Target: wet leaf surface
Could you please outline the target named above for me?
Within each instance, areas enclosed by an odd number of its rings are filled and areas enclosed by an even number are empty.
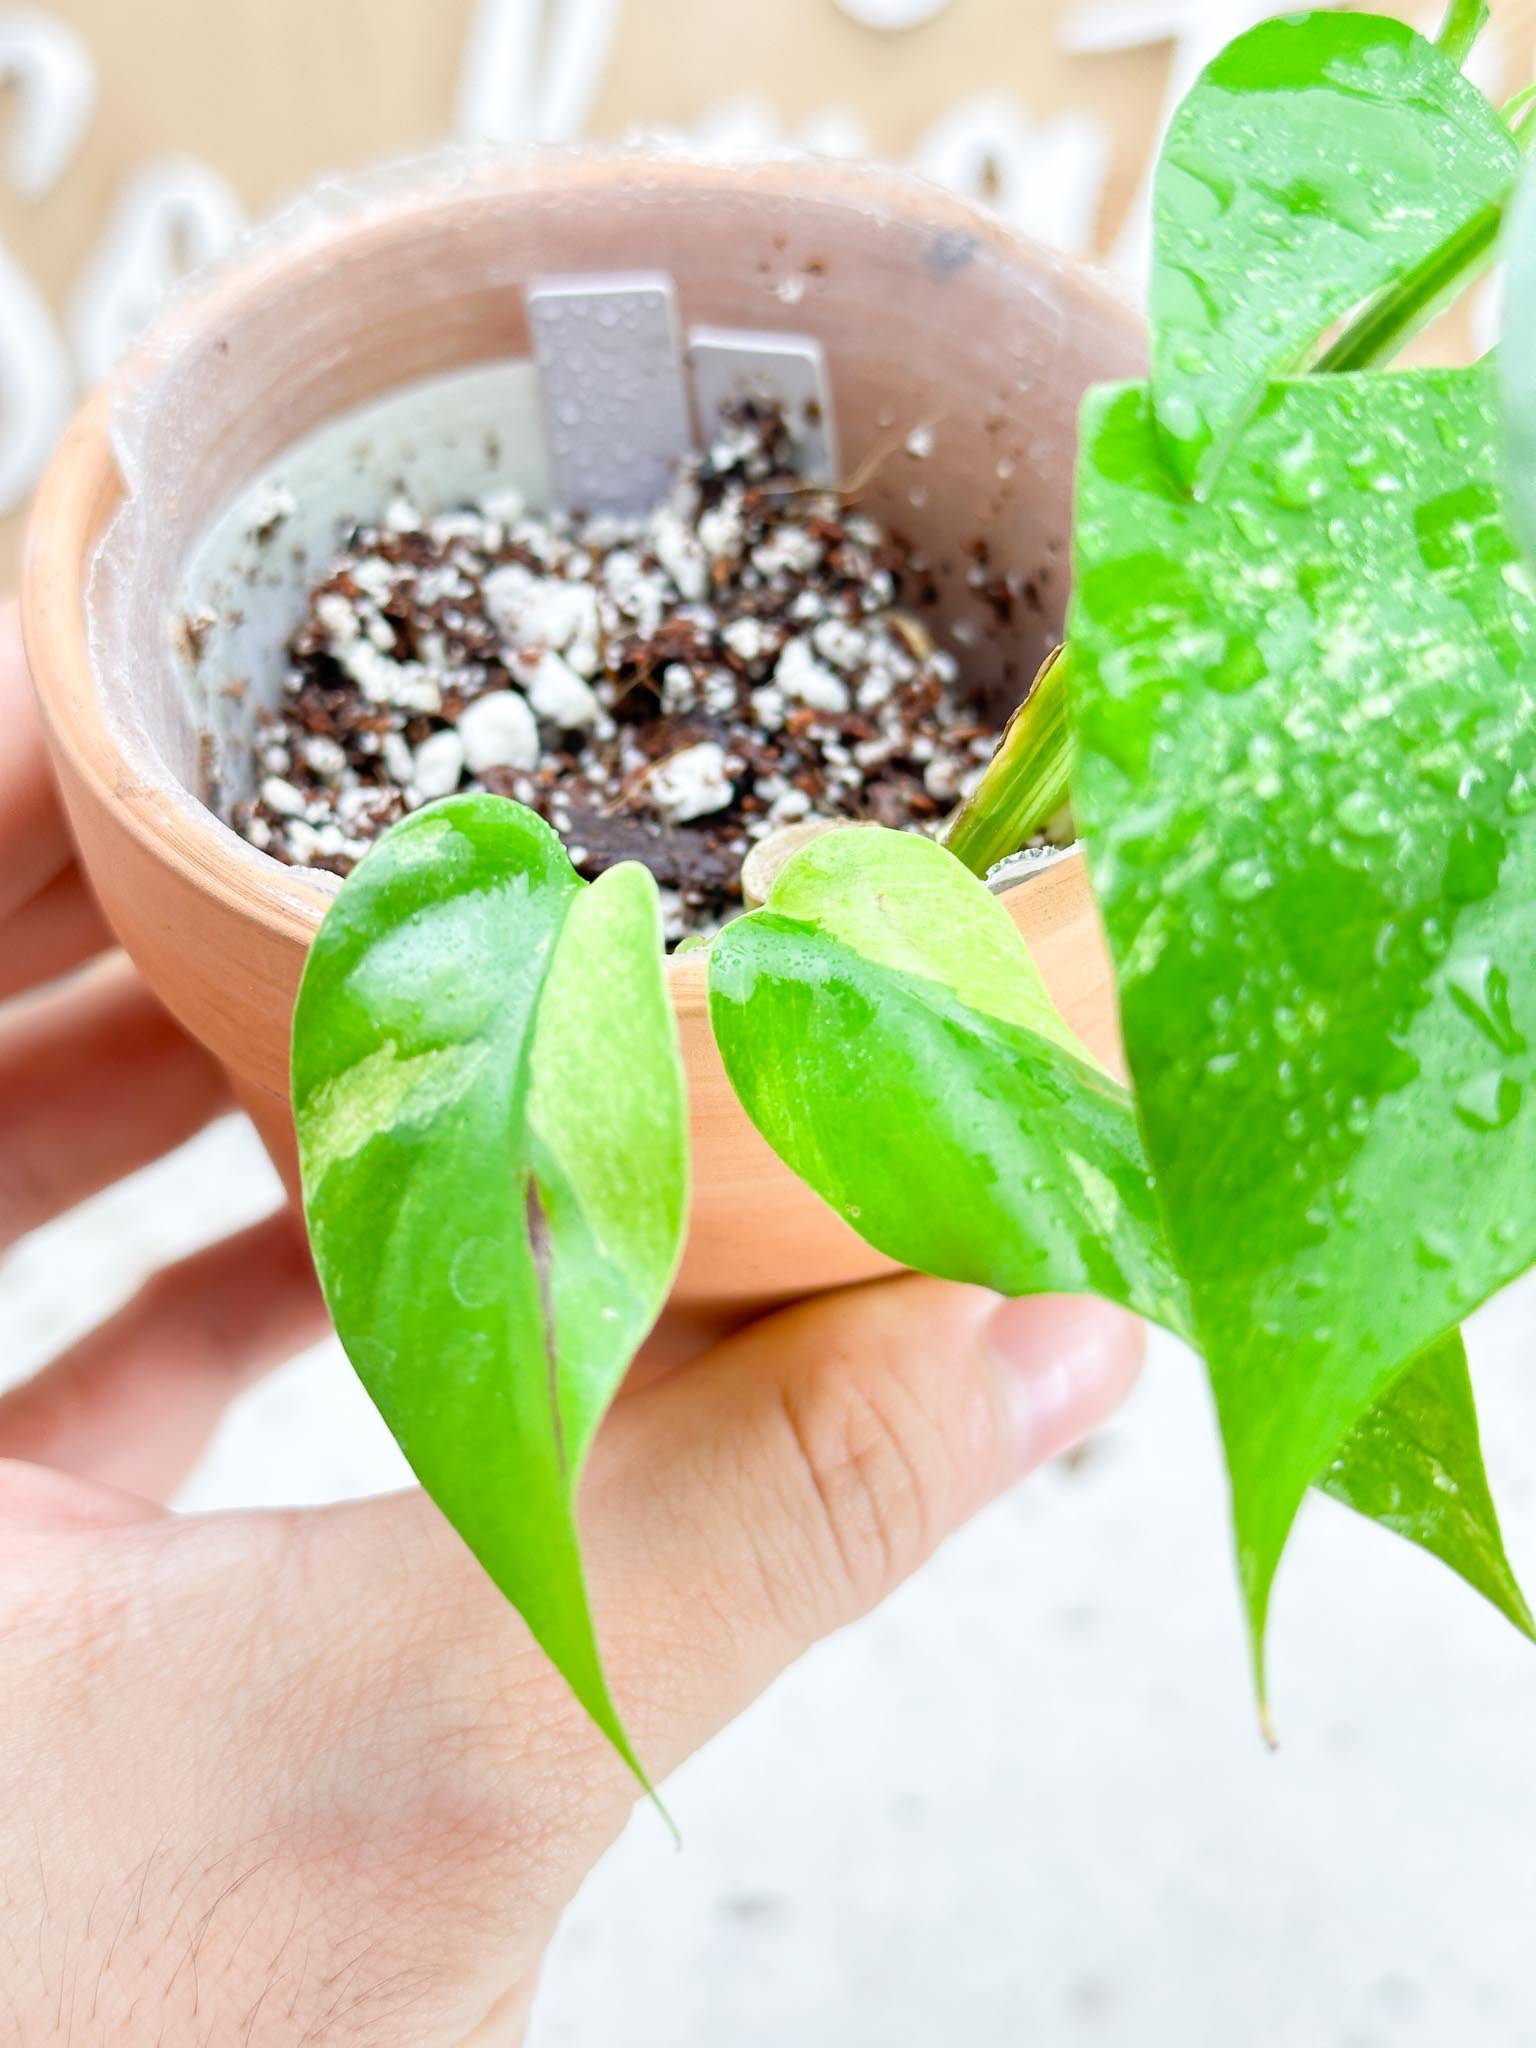
[[[1318,1483],[1322,1491],[1441,1559],[1528,1636],[1536,1636],[1530,1611],[1506,1555],[1484,1469],[1472,1388],[1462,1339],[1458,1333],[1441,1341],[1413,1363],[1353,1430]]]
[[[1477,245],[1459,253],[1453,274],[1492,250],[1500,206],[1514,183],[1519,158],[1510,133],[1493,108],[1442,51],[1397,21],[1361,13],[1311,13],[1272,20],[1235,39],[1209,66],[1174,115],[1159,163],[1154,192],[1154,258],[1149,298],[1153,393],[1165,456],[1182,485],[1207,484],[1273,375],[1302,368],[1332,323],[1463,236]],[[1382,340],[1395,342],[1435,304],[1438,283],[1428,277]]]
[[[1067,1032],[1007,911],[949,852],[923,837],[874,828],[831,834],[806,846],[783,869],[764,908],[727,925],[710,948],[710,1015],[728,1074],[748,1113],[778,1153],[880,1251],[931,1274],[995,1286],[1010,1294],[1094,1291],[1174,1328],[1182,1321],[1182,1288],[1168,1257],[1129,1096]]]
[[[1240,1559],[1256,1641],[1281,1547],[1305,1488],[1403,1367],[1536,1256],[1536,672],[1536,600],[1502,513],[1491,379],[1479,370],[1301,379],[1270,388],[1204,504],[1187,499],[1167,470],[1145,386],[1097,393],[1086,411],[1071,638],[1079,755],[1074,796],[1117,969],[1124,1035],[1148,1153],[1217,1399],[1233,1486]]]
[[[344,884],[311,951],[294,1021],[293,1084],[307,1218],[318,1271],[344,1348],[417,1476],[631,1766],[639,1772],[604,1680],[582,1572],[576,1514],[577,1483],[597,1425],[665,1299],[680,1252],[687,1207],[687,1130],[680,1060],[666,982],[655,883],[633,864],[582,885],[551,828],[516,803],[469,795],[421,810],[378,843]]]
[[[711,947],[711,1016],[728,1073],[751,1117],[779,1155],[876,1248],[923,1271],[1016,1293],[1093,1291],[1192,1339],[1194,1317],[1156,1203],[1130,1096],[1067,1034],[1009,914],[950,854],[920,837],[869,830],[827,835],[788,862],[763,909],[728,925]],[[1319,1449],[1307,1478],[1444,1560],[1524,1626],[1524,1606],[1504,1558],[1497,1519],[1484,1477],[1471,1392],[1458,1336],[1381,1387],[1381,1406]],[[1284,1364],[1270,1354],[1272,1378],[1252,1395],[1283,1433],[1292,1392]],[[1232,1246],[1219,1229],[1214,1253]]]

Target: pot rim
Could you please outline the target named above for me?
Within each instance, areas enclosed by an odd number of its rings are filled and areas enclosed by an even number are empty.
[[[609,184],[643,164],[650,179],[678,191],[714,187],[805,197],[808,183],[828,202],[865,205],[873,217],[909,216],[914,196],[937,233],[952,228],[1069,286],[1082,302],[1134,329],[1138,317],[1122,293],[1095,267],[1015,233],[998,219],[910,173],[875,166],[835,163],[784,152],[745,157],[633,147],[523,150],[482,164],[454,153],[366,175],[355,183],[347,211],[303,226],[304,205],[256,233],[223,267],[173,301],[115,374],[87,399],[52,459],[37,491],[24,542],[21,616],[29,663],[53,745],[101,804],[114,809],[149,855],[233,913],[306,950],[335,894],[332,886],[251,847],[167,771],[150,775],[126,757],[102,706],[89,645],[87,596],[96,550],[124,494],[111,435],[114,394],[170,336],[192,336],[224,318],[279,268],[305,265],[325,238],[387,236],[434,206],[450,210],[489,192],[572,183]],[[678,1013],[703,1015],[707,1008],[707,958],[695,952],[668,956],[668,978]],[[1057,869],[1081,864],[1074,852]]]

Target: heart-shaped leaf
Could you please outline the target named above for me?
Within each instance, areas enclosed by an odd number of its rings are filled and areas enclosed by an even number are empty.
[[[921,836],[870,827],[830,834],[808,844],[782,869],[765,907],[726,926],[710,947],[710,1017],[730,1080],[753,1121],[777,1152],[881,1252],[934,1275],[985,1283],[1013,1294],[1095,1291],[1175,1329],[1183,1324],[1182,1287],[1170,1263],[1129,1096],[1074,1039],[1053,1007],[1018,931],[1002,905],[945,849]]]
[[[864,827],[816,839],[784,866],[763,909],[732,922],[712,943],[710,965],[711,1020],[730,1080],[755,1123],[780,1156],[876,1248],[922,1271],[1010,1292],[1093,1291],[1190,1337],[1192,1313],[1158,1214],[1130,1097],[1072,1038],[1052,1006],[1023,940],[1005,909],[951,854],[923,837]],[[1320,1450],[1313,1472],[1332,1493],[1440,1557],[1524,1627],[1529,1619],[1507,1563],[1486,1482],[1460,1339],[1453,1336],[1384,1388],[1381,1408]],[[1283,1431],[1292,1389],[1279,1369],[1266,1389],[1270,1418]]]
[[[384,837],[344,884],[311,950],[294,1019],[293,1090],[310,1236],[325,1295],[346,1351],[418,1477],[627,1761],[640,1773],[607,1690],[583,1580],[576,1517],[576,1486],[597,1425],[665,1299],[681,1249],[687,1204],[687,1128],[680,1058],[667,990],[655,883],[633,864],[583,886],[553,832],[529,810],[491,796],[463,796],[420,811]]]
[[[1097,393],[1086,410],[1070,641],[1079,743],[1074,799],[1118,973],[1123,1029],[1148,1155],[1215,1389],[1232,1479],[1240,1558],[1257,1646],[1275,1565],[1304,1488],[1409,1361],[1536,1257],[1536,667],[1536,600],[1501,513],[1490,377],[1473,370],[1303,379],[1271,388],[1203,504],[1185,498],[1167,472],[1145,386]]]
[[[1446,53],[1394,19],[1320,11],[1268,21],[1235,40],[1209,65],[1176,112],[1163,147],[1154,187],[1154,254],[1149,296],[1154,401],[1165,457],[1182,485],[1206,487],[1273,374],[1303,367],[1332,323],[1389,284],[1401,300],[1368,357],[1373,360],[1435,309],[1447,283],[1458,283],[1491,254],[1519,160],[1509,129]]]

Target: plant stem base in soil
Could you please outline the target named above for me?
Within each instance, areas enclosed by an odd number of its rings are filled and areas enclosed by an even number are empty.
[[[1072,747],[1066,707],[1068,662],[1060,647],[1048,656],[1023,702],[1014,713],[979,784],[962,807],[944,840],[950,850],[979,877],[1047,832],[1068,803]]]

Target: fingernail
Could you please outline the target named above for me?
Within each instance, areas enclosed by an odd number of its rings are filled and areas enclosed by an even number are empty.
[[[1016,1477],[1081,1441],[1117,1407],[1136,1380],[1144,1347],[1142,1324],[1127,1312],[1087,1297],[1041,1297],[1002,1301],[993,1312],[986,1329],[998,1367],[999,1397],[1006,1457]]]

